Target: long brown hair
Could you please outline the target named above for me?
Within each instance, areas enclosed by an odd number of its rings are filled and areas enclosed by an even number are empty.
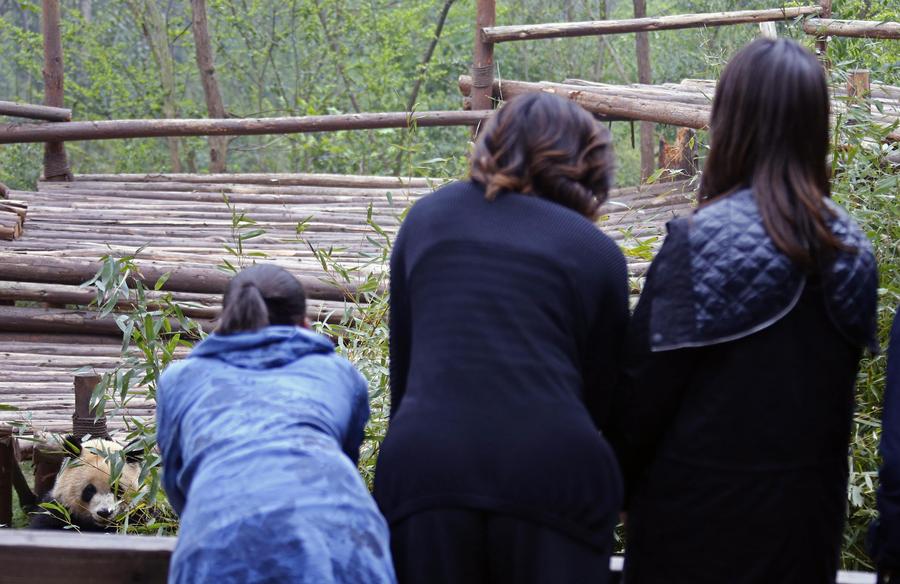
[[[301,325],[304,321],[306,309],[305,291],[300,281],[283,268],[268,264],[260,264],[242,270],[230,281],[223,300],[223,309],[216,333],[226,335],[255,331],[271,325]]]
[[[831,214],[823,198],[831,196],[826,159],[829,139],[829,94],[824,69],[812,54],[794,41],[783,39],[759,39],[746,46],[731,59],[719,79],[713,104],[710,128],[710,151],[705,164],[698,196],[701,205],[742,188],[752,187],[766,229],[776,246],[797,265],[809,271],[843,247],[827,225]]]
[[[508,191],[539,196],[570,208],[589,218],[594,218],[607,197],[612,181],[614,162],[609,132],[577,104],[554,95],[540,92],[528,94],[514,98],[498,111],[488,123],[476,144],[470,163],[470,179],[485,186],[487,199],[492,200],[501,192]]]

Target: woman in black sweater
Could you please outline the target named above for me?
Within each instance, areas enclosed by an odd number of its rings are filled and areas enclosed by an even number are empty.
[[[791,40],[757,40],[734,56],[718,82],[711,119],[711,146],[699,190],[699,209],[689,218],[670,221],[668,237],[651,267],[629,331],[628,377],[630,386],[621,420],[626,424],[619,451],[626,473],[628,504],[625,577],[628,584],[776,583],[823,584],[835,581],[845,513],[849,439],[857,365],[864,346],[874,349],[877,272],[870,245],[852,219],[830,200],[826,157],[828,145],[829,99],[824,71],[814,56]]]
[[[496,114],[481,135],[471,159],[471,180],[452,184],[416,203],[403,223],[391,257],[391,423],[381,449],[375,481],[375,496],[390,525],[395,564],[400,583],[606,583],[613,530],[621,504],[622,486],[616,459],[601,432],[606,426],[628,317],[626,264],[620,249],[591,222],[608,193],[613,163],[608,132],[580,107],[549,94],[534,94],[514,99]]]

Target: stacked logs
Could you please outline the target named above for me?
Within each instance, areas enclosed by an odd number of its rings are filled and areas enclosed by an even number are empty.
[[[0,199],[0,239],[10,241],[14,240],[21,236],[24,228],[24,224],[27,211],[27,205],[23,202],[4,199]]]

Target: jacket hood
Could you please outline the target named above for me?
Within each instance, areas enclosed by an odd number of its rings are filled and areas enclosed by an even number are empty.
[[[248,369],[266,369],[282,367],[310,354],[326,354],[334,352],[334,346],[328,338],[312,331],[298,327],[286,326],[272,326],[253,332],[230,335],[212,334],[197,345],[190,354],[190,358],[200,357],[217,359],[233,366]]]
[[[775,245],[765,229],[753,192],[747,189],[724,197],[696,211],[692,217],[676,219],[668,223],[669,234],[648,275],[648,284],[654,287],[650,321],[651,348],[655,351],[712,345],[744,337],[774,324],[793,309],[806,286],[807,278]],[[876,353],[877,268],[871,246],[864,234],[843,209],[826,198],[833,215],[828,225],[849,251],[839,251],[831,264],[820,272],[825,306],[834,325],[850,342]]]

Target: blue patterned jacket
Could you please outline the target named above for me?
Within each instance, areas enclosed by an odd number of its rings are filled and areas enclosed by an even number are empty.
[[[269,327],[258,332],[224,336],[213,334],[198,345],[187,359],[167,368],[158,387],[157,432],[163,460],[163,485],[172,504],[181,517],[179,539],[171,565],[169,582],[227,582],[394,583],[386,526],[355,466],[369,411],[366,382],[350,363],[336,354],[328,338],[296,327]]]

